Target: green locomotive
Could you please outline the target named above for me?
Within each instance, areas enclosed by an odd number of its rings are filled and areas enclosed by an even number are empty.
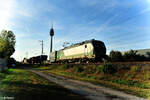
[[[85,62],[90,61],[92,62],[97,61],[101,61],[106,55],[106,49],[105,45],[102,41],[91,39],[93,40],[89,40],[79,43],[66,47],[65,48],[58,51],[55,51],[50,54],[50,62]]]

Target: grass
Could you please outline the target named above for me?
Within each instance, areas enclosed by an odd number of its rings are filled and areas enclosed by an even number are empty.
[[[52,100],[50,99],[57,100],[86,100],[86,99],[79,95],[73,93],[67,89],[64,88],[52,82],[47,81],[49,80],[44,79],[41,77],[35,74],[22,69],[8,69],[8,71],[6,72],[0,73],[0,100],[4,98],[2,97],[14,97],[15,100]]]
[[[97,65],[72,65],[72,66],[62,70],[61,66],[66,66],[64,65],[52,65],[47,67],[43,67],[35,68],[40,70],[43,72],[47,73],[51,73],[59,75],[66,77],[75,79],[80,80],[91,82],[95,84],[98,84],[103,85],[107,87],[114,88],[123,91],[127,93],[133,94],[138,96],[146,98],[150,98],[150,66],[146,65],[141,66],[139,67],[138,65],[122,66],[120,63],[117,67],[117,65],[114,67],[118,70],[113,73],[103,73],[101,70],[103,66]],[[82,69],[81,71],[77,71],[78,67]]]

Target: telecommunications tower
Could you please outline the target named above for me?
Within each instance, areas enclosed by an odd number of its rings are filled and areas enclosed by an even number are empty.
[[[54,31],[53,27],[53,23],[52,22],[52,26],[50,30],[50,38],[51,36],[50,43],[50,54],[52,52],[53,42]],[[50,60],[50,55],[49,58]]]

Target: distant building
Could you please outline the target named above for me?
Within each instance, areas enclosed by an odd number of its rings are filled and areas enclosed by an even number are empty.
[[[138,51],[137,49],[137,54],[143,55],[147,57],[150,57],[150,49],[139,49]]]

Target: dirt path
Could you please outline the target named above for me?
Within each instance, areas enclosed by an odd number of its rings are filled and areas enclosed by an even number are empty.
[[[59,76],[58,76],[51,74],[46,74],[36,70],[30,69],[28,69],[28,70],[41,76],[45,78],[62,86],[71,90],[76,93],[83,95],[87,98],[91,99],[92,100],[147,100],[139,97],[138,97],[128,94],[118,91],[108,88],[92,84],[88,82],[86,82],[75,80],[69,79]]]

